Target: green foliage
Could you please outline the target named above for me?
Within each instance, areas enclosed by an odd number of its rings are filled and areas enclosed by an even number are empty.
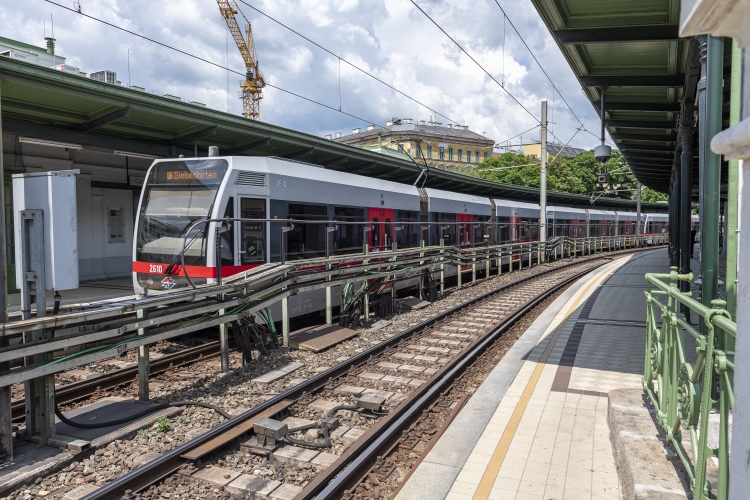
[[[140,429],[137,433],[137,438],[141,439],[145,439],[148,438],[148,430],[146,429]]]
[[[171,426],[171,422],[169,418],[165,416],[163,416],[158,419],[154,425],[157,431],[163,433],[168,431]]]
[[[599,162],[595,159],[593,151],[587,151],[574,158],[548,155],[547,188],[552,191],[586,195],[601,190],[597,183],[600,166]],[[485,179],[503,183],[538,188],[540,184],[540,175],[539,158],[512,153],[506,153],[498,157],[485,159],[475,170],[475,175]],[[621,154],[618,150],[613,150],[612,157],[606,164],[607,169],[611,174],[611,182],[608,196],[627,199],[635,199],[637,182]],[[660,201],[667,196],[646,188],[650,198],[643,201]]]
[[[646,186],[642,192],[642,201],[654,202],[663,201],[668,201],[668,195],[652,190]]]
[[[383,500],[391,500],[391,499],[393,496],[393,492],[389,492],[383,496]]]

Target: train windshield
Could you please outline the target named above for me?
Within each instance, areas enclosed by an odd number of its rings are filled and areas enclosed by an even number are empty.
[[[147,180],[140,210],[139,224],[137,234],[136,261],[173,264],[180,264],[180,257],[185,239],[185,265],[206,265],[206,225],[199,224],[190,230],[195,222],[210,218],[218,189],[228,168],[228,161],[220,159],[203,159],[162,162],[154,166]]]

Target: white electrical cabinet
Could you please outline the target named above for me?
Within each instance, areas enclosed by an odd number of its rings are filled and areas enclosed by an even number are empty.
[[[79,288],[76,180],[79,170],[62,170],[64,171],[24,173],[12,175],[15,245],[15,258],[17,267],[16,278],[16,285],[20,290],[22,286],[21,257],[21,210],[42,209],[44,216],[44,240],[46,289],[58,291]]]

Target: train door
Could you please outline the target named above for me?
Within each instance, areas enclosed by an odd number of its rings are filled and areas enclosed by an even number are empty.
[[[472,245],[473,241],[473,234],[471,222],[472,222],[472,215],[468,214],[457,214],[458,232],[459,243],[461,247],[467,247]]]
[[[369,208],[369,220],[372,224],[372,229],[369,233],[368,239],[371,251],[383,251],[390,247],[392,243],[393,233],[394,232],[393,223],[395,219],[395,210],[391,209],[375,208]]]
[[[255,265],[266,263],[266,222],[247,222],[238,222],[237,241],[237,247],[238,263],[242,268],[246,269]],[[237,210],[237,217],[245,219],[266,219],[266,200],[262,198],[238,197]]]

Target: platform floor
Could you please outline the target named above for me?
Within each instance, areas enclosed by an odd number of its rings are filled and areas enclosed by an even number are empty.
[[[102,280],[87,281],[81,282],[79,288],[74,290],[61,291],[61,305],[83,304],[121,297],[132,296],[134,295],[132,276],[122,278],[113,278]],[[20,303],[21,297],[20,293],[8,294],[8,309],[10,313],[20,311],[21,307]],[[54,303],[54,292],[47,292],[47,307],[53,307]]]
[[[667,249],[660,249],[619,259],[589,274],[567,290],[534,322],[504,357],[456,418],[397,495],[397,500],[438,499],[463,500],[568,500],[620,499],[620,486],[607,424],[607,393],[615,388],[641,388],[645,348],[645,272],[668,272]]]

